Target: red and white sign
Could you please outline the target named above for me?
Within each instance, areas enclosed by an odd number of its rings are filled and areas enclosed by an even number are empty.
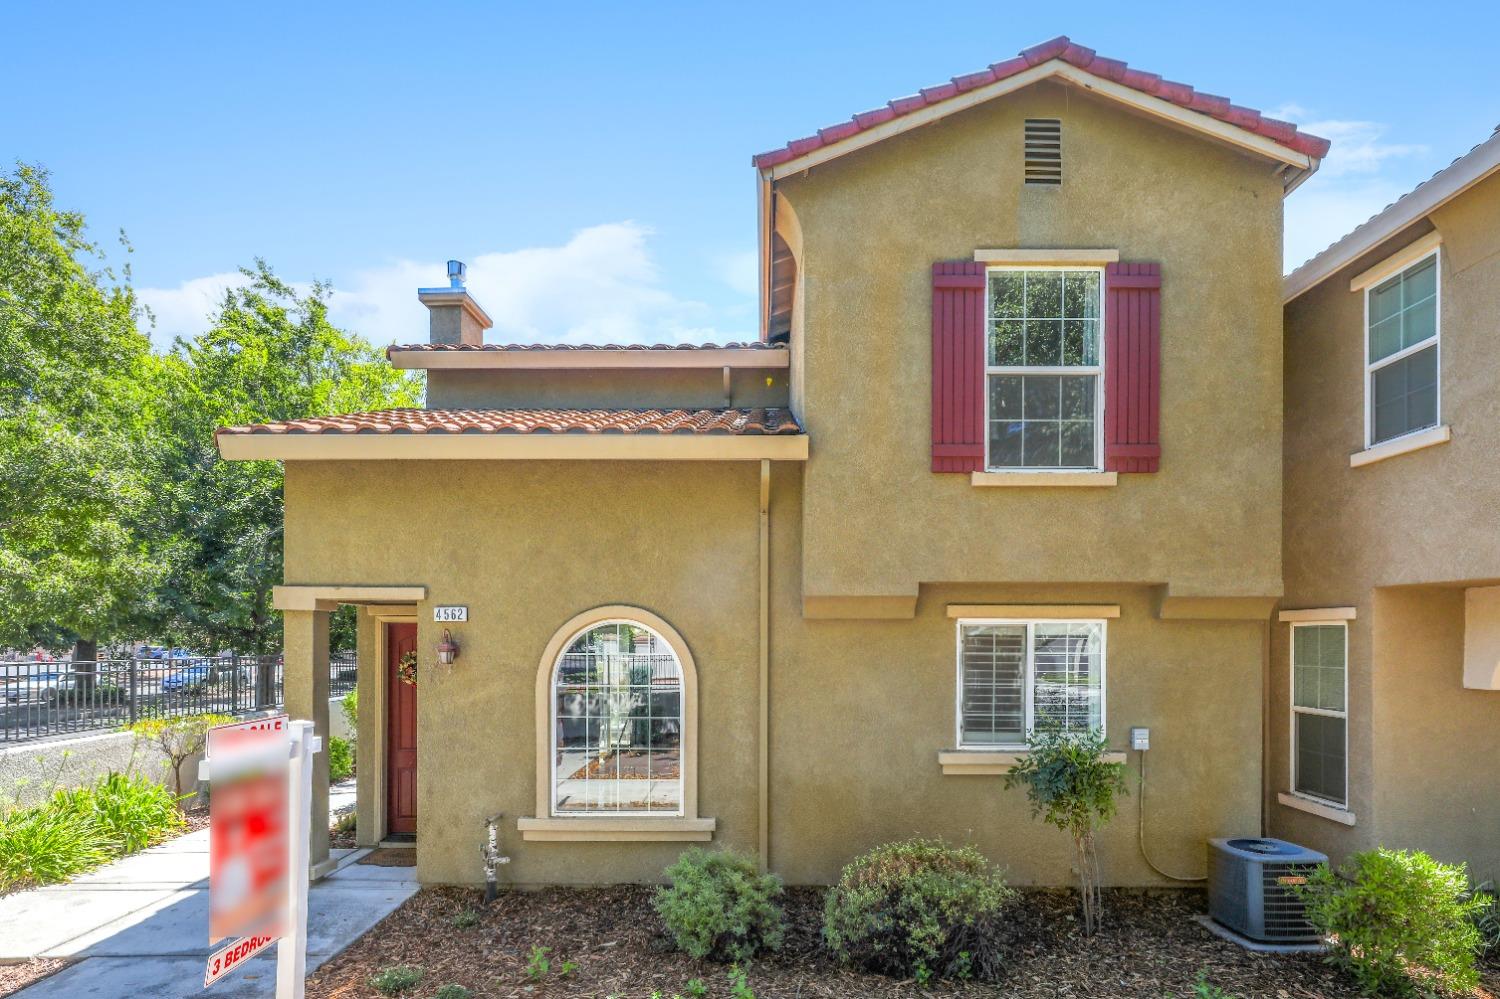
[[[208,987],[277,941],[279,937],[267,935],[259,935],[236,940],[209,957],[205,973],[204,988]]]
[[[220,726],[209,731],[207,748],[212,790],[210,801],[210,840],[209,943],[229,937],[257,939],[263,936],[277,937],[284,934],[288,901],[290,772],[288,767],[290,739],[286,715]]]

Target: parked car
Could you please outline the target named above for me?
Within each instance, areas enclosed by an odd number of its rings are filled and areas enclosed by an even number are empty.
[[[7,687],[3,696],[7,703],[35,702],[50,704],[63,703],[69,705],[77,703],[113,701],[124,693],[118,686],[101,677],[92,677],[92,695],[85,694],[83,677],[77,673],[42,673],[18,679]]]
[[[196,692],[216,682],[227,689],[232,682],[236,671],[235,667],[204,662],[178,670],[163,679],[161,686],[162,692]],[[250,683],[249,670],[240,666],[237,670],[241,687],[248,687]]]

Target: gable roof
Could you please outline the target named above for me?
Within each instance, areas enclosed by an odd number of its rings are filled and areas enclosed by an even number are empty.
[[[1486,178],[1500,170],[1500,127],[1492,135],[1374,216],[1298,267],[1283,279],[1283,300],[1289,301],[1314,287],[1361,256]]]
[[[1289,190],[1313,171],[1330,146],[1329,140],[1300,131],[1295,125],[1262,115],[1259,111],[1128,66],[1125,62],[1097,55],[1095,51],[1061,36],[1022,51],[1018,56],[908,96],[753,157],[753,165],[773,178],[793,173],[1042,80],[1055,77],[1281,162],[1285,189]]]

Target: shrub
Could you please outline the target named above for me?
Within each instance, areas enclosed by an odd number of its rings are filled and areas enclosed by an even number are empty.
[[[903,978],[912,977],[924,984],[939,978],[996,979],[1000,971],[1000,916],[1015,894],[974,847],[950,847],[941,842],[917,839],[880,846],[846,866],[837,885],[830,890],[825,903],[824,940],[842,961],[872,971]]]
[[[1353,854],[1339,871],[1321,865],[1301,890],[1310,922],[1333,939],[1328,961],[1349,970],[1365,991],[1404,994],[1431,992],[1434,979],[1452,991],[1465,992],[1478,983],[1475,959],[1481,936],[1472,921],[1485,904],[1469,892],[1465,867],[1441,864],[1423,852],[1379,849]]]
[[[1101,879],[1094,840],[1096,831],[1115,814],[1118,796],[1127,792],[1124,778],[1125,764],[1106,762],[1107,743],[1101,731],[1084,734],[1040,729],[1029,738],[1027,754],[1005,776],[1006,789],[1024,785],[1035,816],[1071,835],[1074,843],[1082,903],[1085,934],[1090,935],[1099,927],[1101,915]]]
[[[1480,903],[1471,919],[1479,935],[1478,959],[1486,964],[1500,964],[1500,897],[1493,882],[1487,881],[1474,889],[1474,896]]]
[[[340,702],[340,708],[347,722],[350,732],[357,732],[358,722],[358,696],[357,689],[348,692]]]
[[[331,781],[336,782],[345,780],[354,774],[354,757],[353,748],[350,741],[337,736],[331,736],[329,740],[329,777]]]
[[[187,825],[176,805],[176,800],[164,785],[140,775],[110,773],[91,787],[55,791],[54,807],[83,821],[95,823],[115,854],[129,854],[159,843]]]
[[[695,848],[687,850],[665,873],[671,884],[656,891],[653,904],[679,949],[695,958],[745,962],[763,950],[778,950],[783,943],[786,917],[777,900],[784,890],[780,878],[759,872],[754,859],[730,850],[711,852]]]
[[[434,999],[471,999],[473,993],[467,988],[459,984],[449,983],[439,988],[434,994]]]
[[[71,812],[57,808],[50,801],[43,805],[13,810],[0,818],[0,895],[13,890],[62,881],[110,859],[109,839],[95,823],[81,820]]]
[[[370,978],[370,985],[384,995],[395,996],[416,986],[426,974],[423,967],[403,964],[384,968]]]
[[[178,800],[184,797],[180,768],[186,760],[203,751],[209,728],[235,721],[231,716],[217,714],[201,714],[176,718],[149,718],[140,720],[129,726],[129,730],[139,739],[155,745],[169,763]]]

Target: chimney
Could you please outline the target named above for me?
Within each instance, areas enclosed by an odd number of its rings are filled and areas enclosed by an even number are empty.
[[[419,300],[430,309],[430,329],[429,342],[434,344],[482,345],[484,332],[493,325],[490,318],[465,288],[466,265],[459,260],[448,260],[447,265],[450,287],[422,288],[418,290]]]

